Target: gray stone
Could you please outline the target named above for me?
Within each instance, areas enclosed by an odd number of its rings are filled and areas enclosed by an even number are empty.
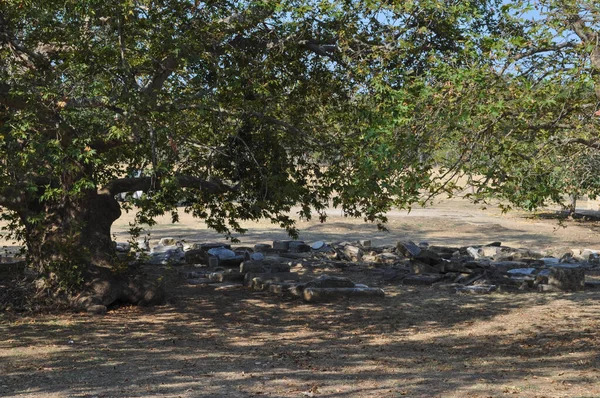
[[[224,247],[220,247],[218,248],[212,248],[207,251],[207,253],[211,256],[218,257],[220,261],[221,260],[230,259],[236,257],[236,253],[232,250],[228,249]]]
[[[242,284],[230,283],[219,283],[212,285],[215,287],[215,291],[225,291],[236,290],[244,286]]]
[[[239,267],[241,263],[245,260],[245,257],[241,255],[238,255],[231,258],[220,258],[216,256],[209,256],[209,266],[212,267],[227,267],[225,268]]]
[[[380,263],[389,264],[394,264],[401,261],[400,257],[393,253],[380,253],[382,254],[378,254],[374,257],[376,258],[376,262]]]
[[[358,244],[364,248],[369,248],[373,245],[372,244],[371,240],[360,240],[359,239]]]
[[[560,263],[560,259],[552,257],[544,257],[539,259],[541,261],[545,264],[543,265],[553,265],[558,264]]]
[[[206,253],[204,250],[200,249],[193,249],[191,250],[185,251],[184,257],[187,264],[202,264],[206,263]]]
[[[515,261],[495,261],[490,263],[490,267],[500,272],[506,272],[511,269],[520,268],[527,268],[527,263],[523,262]]]
[[[410,241],[401,241],[399,242],[398,242],[396,247],[398,252],[402,254],[403,256],[411,258],[418,256],[421,252],[421,248],[418,247],[414,242]]]
[[[514,275],[534,275],[539,271],[535,268],[514,268],[516,269],[511,269],[507,271],[507,274]]]
[[[358,262],[362,261],[362,258],[364,253],[362,249],[356,246],[348,245],[347,244],[344,248],[344,252],[345,256],[349,258],[349,260],[354,262]]]
[[[118,252],[125,253],[129,252],[131,248],[129,243],[127,242],[115,242],[115,250]]]
[[[265,259],[265,256],[260,252],[257,252],[253,253],[249,256],[251,261],[261,261]]]
[[[265,252],[270,250],[271,248],[272,250],[272,246],[268,244],[255,244],[254,247],[255,252]]]
[[[178,246],[155,246],[149,254],[148,263],[151,264],[182,264],[185,260],[185,254],[182,248]]]
[[[183,243],[183,250],[186,252],[191,250],[195,250],[200,249],[200,244],[198,243]]]
[[[158,244],[161,246],[172,246],[176,245],[178,241],[176,238],[170,237],[165,237],[160,239]]]
[[[474,259],[479,259],[483,256],[480,253],[480,249],[478,248],[472,247],[468,247],[466,250],[469,255]]]
[[[303,241],[291,241],[289,244],[289,250],[290,252],[299,253],[309,252],[312,248]]]
[[[479,249],[479,254],[484,257],[492,258],[496,255],[497,255],[501,248],[497,246],[484,246]]]
[[[497,290],[497,286],[495,285],[479,285],[477,286],[465,286],[457,287],[456,289],[457,293],[478,294],[488,294],[493,292]]]
[[[355,286],[355,283],[348,278],[331,276],[327,275],[322,275],[318,278],[313,280],[306,283],[304,287],[323,288],[350,288]]]
[[[202,264],[209,265],[209,256],[208,251],[212,249],[226,249],[231,250],[231,246],[229,244],[217,243],[203,243],[201,244],[194,244],[194,248],[191,249],[185,252],[185,259],[186,263],[191,264]]]
[[[585,272],[583,268],[552,267],[548,276],[548,284],[564,291],[576,291],[583,290],[585,285]]]
[[[322,241],[316,241],[311,245],[311,249],[314,250],[320,250],[326,246],[326,243]]]
[[[289,240],[281,240],[283,241],[275,240],[277,241],[273,241],[273,249],[279,251],[287,251],[289,250],[291,241]]]
[[[415,255],[415,259],[419,261],[432,266],[440,263],[443,261],[441,257],[435,252],[430,250],[421,250],[421,251],[416,257]]]

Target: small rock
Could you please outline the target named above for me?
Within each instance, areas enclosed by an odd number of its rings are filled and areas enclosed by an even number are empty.
[[[130,251],[130,244],[127,242],[115,242],[115,249],[117,252],[126,253]]]
[[[289,250],[290,252],[299,253],[309,252],[312,248],[303,241],[291,241],[289,244]]]
[[[267,251],[271,249],[272,247],[271,245],[267,244],[255,244],[254,247],[255,252],[260,252],[262,253]]]
[[[348,245],[347,244],[344,248],[344,254],[351,260],[349,261],[358,262],[362,261],[363,254],[364,254],[362,249],[356,246]]]
[[[178,241],[176,238],[170,237],[165,237],[160,239],[158,244],[161,246],[172,246],[176,245]]]
[[[480,253],[480,249],[478,248],[472,247],[468,247],[466,250],[469,255],[470,256],[474,259],[479,259],[483,256]]]
[[[373,245],[372,244],[371,240],[360,240],[359,239],[358,244],[364,248],[369,248]]]

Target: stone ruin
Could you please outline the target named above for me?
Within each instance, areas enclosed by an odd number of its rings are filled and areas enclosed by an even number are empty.
[[[272,245],[259,243],[253,247],[239,247],[218,243],[184,243],[172,238],[162,238],[158,245],[149,250],[147,243],[137,245],[143,248],[143,261],[149,264],[194,265],[194,271],[182,271],[188,283],[198,285],[213,285],[220,290],[244,286],[254,290],[301,298],[308,302],[324,301],[341,297],[385,297],[384,289],[355,283],[350,278],[328,275],[328,271],[340,273],[361,271],[379,279],[381,283],[430,286],[460,293],[478,294],[495,292],[537,291],[542,292],[568,292],[600,287],[600,282],[586,281],[586,274],[600,273],[600,250],[574,250],[557,259],[528,249],[506,247],[499,242],[479,246],[459,247],[434,246],[424,242],[417,244],[410,241],[400,241],[394,246],[372,246],[370,241],[328,243],[321,241],[308,244],[303,241],[286,240],[274,241]],[[304,270],[318,270],[323,274],[316,279],[302,276]],[[130,248],[124,244],[117,244],[117,249],[125,254]]]

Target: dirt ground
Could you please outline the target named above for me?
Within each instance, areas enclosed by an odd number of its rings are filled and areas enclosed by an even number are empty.
[[[600,397],[600,290],[564,294],[546,293],[463,295],[440,289],[384,283],[376,269],[360,272],[336,271],[357,281],[381,287],[386,291],[385,299],[350,299],[324,304],[311,304],[243,289],[217,291],[213,288],[185,284],[175,270],[169,270],[170,299],[166,305],[150,308],[116,307],[103,317],[77,313],[35,315],[0,313],[0,396],[47,397],[506,397]],[[546,214],[533,216],[520,213],[502,214],[494,208],[483,211],[478,207],[454,200],[426,209],[390,213],[389,232],[380,232],[372,225],[333,215],[328,223],[301,222],[302,238],[308,242],[371,239],[374,245],[393,244],[402,239],[454,246],[500,241],[509,246],[546,250],[558,255],[570,248],[600,248],[600,222],[568,219],[566,229]],[[182,216],[182,223],[173,225],[166,220],[152,229],[152,239],[171,236],[192,241],[217,241],[221,239],[196,222]],[[285,234],[267,223],[250,224],[239,246],[285,238]],[[125,215],[114,225],[116,239],[124,241],[131,215]]]

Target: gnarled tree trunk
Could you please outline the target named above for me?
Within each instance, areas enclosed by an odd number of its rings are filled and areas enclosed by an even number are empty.
[[[142,276],[126,272],[117,273],[114,266],[117,259],[114,245],[111,238],[111,225],[121,215],[120,206],[110,191],[94,191],[90,190],[76,197],[67,197],[61,201],[40,203],[30,206],[29,211],[23,212],[22,221],[25,227],[25,235],[28,251],[28,262],[53,285],[72,294],[77,293],[72,302],[74,306],[99,312],[105,311],[106,307],[116,302],[136,304],[155,304],[163,301],[164,295],[160,286],[156,283],[145,280]],[[34,212],[41,217],[31,217]]]

